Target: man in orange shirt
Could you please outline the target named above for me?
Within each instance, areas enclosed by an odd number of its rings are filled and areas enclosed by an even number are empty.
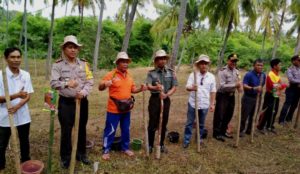
[[[109,152],[114,139],[117,127],[120,121],[121,135],[121,146],[122,150],[125,154],[129,156],[133,156],[135,154],[129,149],[130,137],[130,111],[133,106],[133,100],[131,96],[132,93],[138,93],[147,89],[147,88],[143,83],[140,88],[137,88],[130,74],[127,70],[128,69],[128,65],[131,61],[126,52],[119,52],[116,59],[115,64],[117,65],[116,69],[109,72],[105,75],[99,84],[99,90],[102,91],[108,88],[109,90],[109,97],[107,107],[107,114],[104,132],[103,141],[103,153],[102,158],[105,160],[109,160],[110,157]]]

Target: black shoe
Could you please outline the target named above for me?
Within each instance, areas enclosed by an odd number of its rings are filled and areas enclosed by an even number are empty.
[[[188,143],[184,143],[183,146],[184,150],[185,149],[189,147],[189,144]]]
[[[168,152],[167,148],[163,145],[159,147],[161,148],[160,149],[161,153],[168,153]]]
[[[87,156],[83,155],[85,156],[82,156],[76,157],[76,160],[81,162],[86,165],[91,165],[91,161],[89,160],[88,160]]]
[[[5,169],[5,166],[0,166],[0,171]]]
[[[151,146],[147,147],[149,148],[149,153],[151,154],[153,151],[153,147]]]
[[[62,160],[61,163],[61,167],[64,169],[68,169],[70,164],[70,161],[66,160]]]
[[[268,128],[267,130],[272,133],[276,135],[277,135],[277,131],[276,133],[275,129],[271,128]]]
[[[223,136],[226,138],[233,139],[233,136],[227,133],[226,132]]]
[[[244,132],[240,132],[239,137],[245,137],[245,133]]]
[[[245,133],[248,135],[252,134],[250,133],[252,132],[247,130]]]
[[[212,136],[217,140],[223,142],[225,142],[225,139],[220,135],[215,135],[217,136]]]

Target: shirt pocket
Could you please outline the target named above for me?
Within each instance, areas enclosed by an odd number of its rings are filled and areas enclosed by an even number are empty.
[[[78,73],[79,78],[84,81],[86,78],[86,74],[84,70],[79,70]]]
[[[62,70],[61,73],[61,80],[68,81],[71,79],[71,72],[68,70]]]

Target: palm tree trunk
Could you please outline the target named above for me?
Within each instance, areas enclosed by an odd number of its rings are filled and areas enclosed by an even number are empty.
[[[297,45],[295,49],[294,54],[295,55],[299,54],[300,48],[300,26],[298,29],[297,43]]]
[[[65,14],[65,18],[67,14],[68,4],[69,0],[66,1]]]
[[[179,47],[180,39],[181,37],[184,24],[185,14],[186,14],[187,0],[181,0],[180,11],[178,20],[179,20],[177,28],[177,31],[174,45],[172,51],[172,55],[170,63],[170,66],[173,70],[174,69],[177,57]]]
[[[23,34],[24,31],[24,27],[23,29],[24,25],[24,21],[25,23],[24,19],[24,15],[23,13],[22,20],[22,26],[19,39],[19,49],[21,47],[22,43],[23,36],[24,32]]]
[[[96,37],[96,41],[95,45],[93,61],[93,72],[96,72],[98,63],[98,57],[100,41],[101,36],[102,24],[103,15],[104,7],[104,0],[100,0],[100,5],[101,5],[100,9],[100,13],[98,21],[98,25]]]
[[[28,59],[27,48],[27,0],[25,0],[24,3],[24,54],[25,66],[25,70],[28,71],[29,71]]]
[[[80,20],[80,30],[82,30],[83,26],[83,9],[84,9],[82,5],[81,7]]]
[[[126,25],[126,31],[123,42],[122,47],[122,51],[123,51],[127,52],[129,41],[131,33],[131,30],[135,14],[138,3],[138,0],[134,0],[132,4],[132,6],[129,18]]]
[[[262,47],[261,54],[261,59],[263,59],[265,46],[266,34],[267,34],[266,29],[265,29],[263,33]]]
[[[283,24],[284,19],[286,10],[286,0],[284,0],[283,2],[282,0],[283,10],[281,16],[281,18],[279,28],[276,35],[274,39],[274,46],[272,52],[272,58],[273,60],[276,56],[276,53],[279,43],[281,31]]]
[[[9,0],[4,1],[6,2],[6,47],[8,47],[9,37],[8,31],[9,17]]]
[[[127,24],[129,15],[129,6],[130,6],[128,2],[127,4],[125,14],[125,24]]]
[[[177,66],[176,70],[176,74],[178,72],[183,58],[185,50],[187,43],[187,36],[185,36],[184,39],[184,43],[181,53]]]
[[[218,62],[218,66],[217,73],[221,68],[223,63],[225,50],[226,50],[227,42],[232,29],[233,18],[233,14],[231,14],[230,19],[228,23],[228,25],[226,33],[223,44],[220,55]]]
[[[51,18],[51,22],[49,34],[48,39],[49,37],[48,50],[46,65],[46,70],[45,79],[48,80],[49,80],[49,79],[51,72],[50,73],[51,69],[51,65],[52,53],[53,35],[54,20],[55,12],[56,0],[53,0],[52,9]]]

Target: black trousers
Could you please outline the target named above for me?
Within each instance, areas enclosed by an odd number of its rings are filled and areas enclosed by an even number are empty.
[[[75,121],[76,103],[74,98],[68,98],[61,96],[59,97],[58,112],[58,116],[61,127],[61,133],[60,152],[61,160],[65,161],[69,161],[71,157],[72,145],[71,136],[72,138],[72,130]],[[80,115],[79,131],[78,136],[77,153],[76,155],[77,157],[86,155],[86,128],[88,117],[88,102],[87,98],[83,98],[82,100],[81,98]]]
[[[256,96],[248,96],[244,94],[242,98],[241,113],[241,117],[240,132],[243,132],[245,130],[247,132],[245,133],[250,133],[252,128],[253,116],[255,111],[256,101]],[[247,127],[246,127],[246,123],[247,123]]]
[[[272,93],[266,92],[265,94],[263,106],[263,110],[266,109],[265,113],[261,115],[259,119],[259,123],[257,127],[257,128],[261,130],[266,127],[268,129],[274,129],[274,124],[276,116],[278,111],[279,103],[279,98],[275,98]]]
[[[30,160],[30,152],[29,137],[30,123],[28,123],[23,125],[17,126],[18,135],[19,139],[21,155],[21,162],[26,162],[24,161]],[[0,168],[4,168],[6,163],[5,156],[6,149],[8,145],[9,139],[11,134],[11,130],[10,127],[0,127]]]
[[[148,134],[149,142],[149,146],[153,147],[154,143],[155,133],[157,129],[158,131],[159,117],[160,119],[161,102],[159,94],[152,94],[149,100],[148,110],[149,114]],[[161,135],[160,146],[164,145],[164,141],[166,134],[168,120],[169,116],[170,106],[171,102],[169,97],[163,100],[164,107],[163,110],[163,112],[162,126]]]
[[[286,96],[286,98],[280,114],[279,121],[279,123],[282,123],[286,121],[289,122],[291,122],[293,118],[294,113],[298,105],[298,104],[300,97],[300,88],[296,85],[298,84],[291,84],[289,88],[287,88],[285,92]]]
[[[225,134],[228,127],[228,125],[232,118],[234,110],[235,102],[235,97],[234,93],[225,93],[217,92],[216,97],[216,106],[214,114],[213,125],[213,136],[223,135]]]

